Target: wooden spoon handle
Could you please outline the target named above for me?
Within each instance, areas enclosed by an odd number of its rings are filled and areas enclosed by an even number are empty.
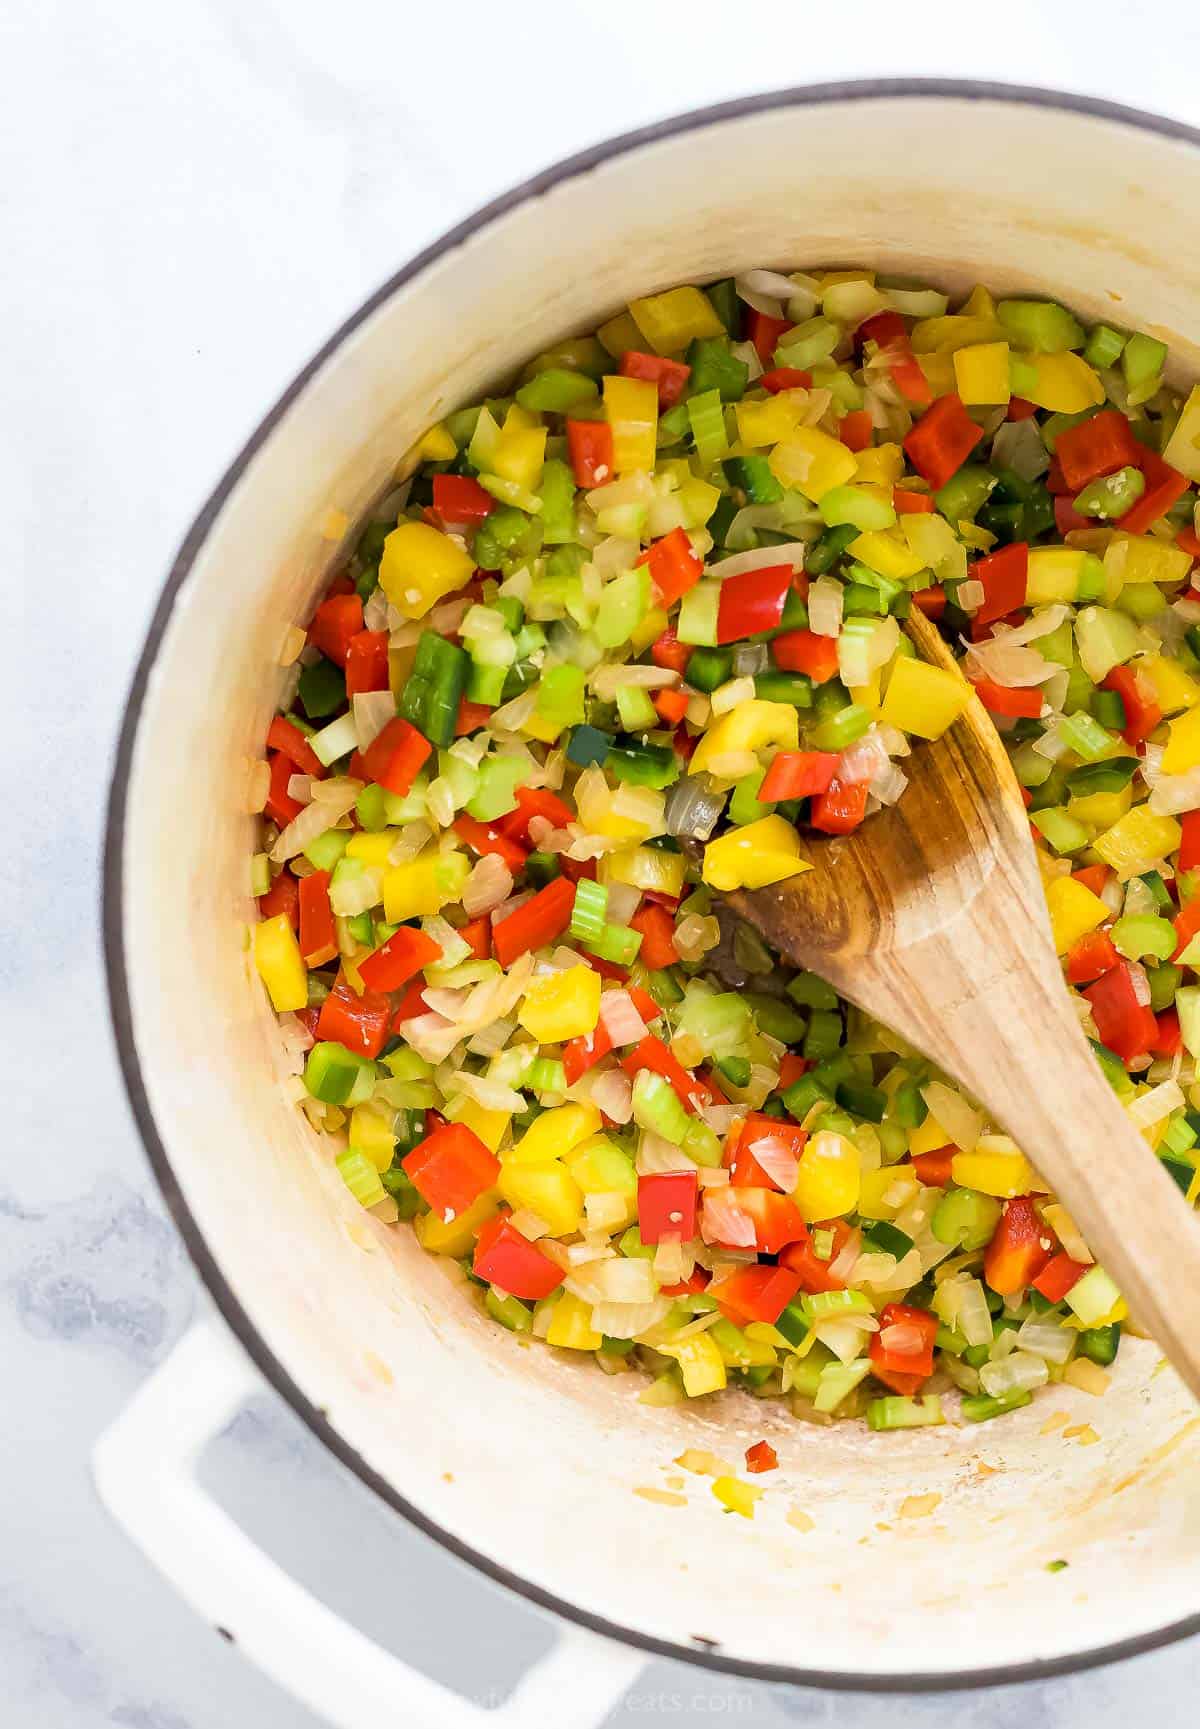
[[[1200,1396],[1200,1219],[1184,1203],[1174,1183],[1127,1114],[1098,1067],[1058,977],[997,972],[967,992],[946,1024],[955,1030],[938,1054],[943,1066],[952,1071],[1007,1130],[1067,1206],[1096,1255],[1118,1283],[1136,1319],[1159,1342],[1195,1395]]]

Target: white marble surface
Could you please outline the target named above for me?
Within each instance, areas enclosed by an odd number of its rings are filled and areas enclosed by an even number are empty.
[[[6,0],[0,11],[0,375],[6,672],[1,688],[18,767],[0,862],[0,1038],[12,1057],[0,1199],[0,1342],[7,1392],[0,1442],[0,1716],[4,1729],[300,1729],[316,1721],[197,1622],[106,1521],[85,1472],[90,1443],[205,1302],[149,1177],[120,1088],[108,1029],[97,925],[98,863],[106,784],[125,686],[167,563],[195,508],[256,419],[327,332],[396,265],[464,213],[548,160],[663,113],[773,85],[862,74],[961,74],[1067,86],[1143,104],[1200,124],[1195,71],[1200,30],[1191,4],[1035,3],[828,7],[578,0],[418,6],[411,0],[124,0]],[[468,1574],[382,1509],[313,1442],[279,1402],[266,1395],[213,1450],[207,1477],[273,1551],[368,1628],[478,1696],[504,1688],[549,1634],[540,1618]],[[1195,1722],[1200,1642],[1108,1670],[1028,1689],[896,1702],[774,1690],[659,1663],[613,1721],[631,1724],[653,1712],[686,1723],[723,1715],[758,1723],[1002,1725],[1034,1712],[1052,1729],[1116,1729],[1137,1712],[1166,1729]]]

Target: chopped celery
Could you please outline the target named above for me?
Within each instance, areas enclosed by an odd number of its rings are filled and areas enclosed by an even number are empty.
[[[872,1401],[867,1410],[867,1423],[872,1430],[883,1431],[939,1425],[945,1422],[940,1399],[937,1395],[927,1395],[919,1399],[899,1396],[887,1396]]]

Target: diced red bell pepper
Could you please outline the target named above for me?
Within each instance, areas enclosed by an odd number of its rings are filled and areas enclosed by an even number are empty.
[[[363,630],[355,635],[349,642],[345,666],[347,695],[352,697],[356,694],[387,691],[389,687],[389,660],[388,655],[389,637],[387,631],[371,631]]]
[[[1139,444],[1137,462],[1145,478],[1146,488],[1140,499],[1117,521],[1117,528],[1126,533],[1138,535],[1143,534],[1168,511],[1171,507],[1187,490],[1190,483],[1188,478],[1170,466],[1151,448]]]
[[[507,836],[497,824],[482,822],[463,813],[456,817],[452,825],[455,832],[478,856],[499,856],[515,877],[523,869],[528,855],[526,848]]]
[[[815,1254],[807,1227],[780,1251],[779,1261],[799,1275],[803,1292],[812,1294],[845,1289],[845,1281],[832,1275],[830,1271],[850,1235],[850,1228],[845,1221],[838,1219],[816,1228],[833,1232],[832,1251],[828,1260],[822,1259]]]
[[[1101,929],[1084,934],[1067,952],[1067,975],[1070,982],[1077,986],[1090,983],[1119,965],[1121,959],[1108,933]]]
[[[1055,443],[1055,454],[1060,464],[1064,479],[1072,492],[1077,493],[1095,479],[1110,475],[1126,466],[1138,466],[1142,448],[1134,437],[1129,421],[1117,409],[1108,409],[1059,433]]]
[[[756,382],[773,395],[786,390],[798,388],[809,389],[812,385],[812,374],[809,370],[789,367],[778,367],[764,372]]]
[[[424,995],[426,986],[424,980],[414,980],[407,988],[399,1003],[393,1012],[390,1025],[390,1033],[395,1034],[400,1032],[402,1022],[425,1014],[429,1010]]]
[[[1156,1039],[1150,1048],[1153,1055],[1170,1059],[1180,1053],[1183,1047],[1181,1026],[1178,1014],[1174,1008],[1168,1008],[1155,1016],[1158,1030]]]
[[[656,1173],[640,1176],[638,1180],[638,1231],[643,1243],[656,1245],[665,1241],[687,1242],[696,1236],[698,1213],[698,1172],[690,1171]]]
[[[317,609],[308,631],[308,640],[328,658],[344,669],[351,639],[363,630],[363,604],[357,592],[330,594]]]
[[[939,585],[913,592],[913,602],[924,615],[934,621],[941,619],[945,613],[947,602],[944,588]]]
[[[530,900],[493,926],[493,949],[495,957],[506,970],[523,953],[547,946],[561,936],[569,925],[575,897],[574,885],[562,876],[550,882]]]
[[[859,325],[855,333],[855,342],[860,346],[868,340],[874,341],[887,365],[893,382],[909,403],[919,406],[929,405],[933,399],[932,390],[912,350],[910,337],[901,317],[896,311],[886,310],[875,314]]]
[[[308,1044],[305,1048],[309,1050],[316,1041],[316,1027],[319,1017],[319,1006],[309,1006],[295,1012],[295,1018],[303,1028],[308,1038]]]
[[[647,991],[637,986],[627,985],[631,1001],[644,1022],[649,1026],[663,1015],[663,1009]]]
[[[409,792],[420,770],[431,754],[432,747],[428,740],[404,718],[397,716],[388,722],[361,757],[367,778],[397,796],[403,797]]]
[[[1053,498],[1054,519],[1057,533],[1063,537],[1071,533],[1095,526],[1092,518],[1084,516],[1077,511],[1069,495],[1058,495]]]
[[[567,1087],[573,1086],[585,1072],[613,1050],[612,1040],[601,1022],[590,1032],[572,1039],[564,1046],[562,1059]]]
[[[736,1187],[760,1187],[786,1192],[784,1187],[760,1161],[756,1154],[768,1143],[799,1160],[808,1139],[807,1132],[794,1122],[752,1111],[745,1119],[736,1119],[726,1139],[722,1162],[730,1171],[730,1183]]]
[[[718,1283],[710,1285],[709,1292],[726,1318],[739,1328],[751,1322],[760,1322],[773,1325],[800,1289],[800,1276],[786,1266],[758,1264],[742,1267]]]
[[[1150,1050],[1157,1033],[1157,1025],[1149,1007],[1138,1002],[1127,965],[1121,964],[1084,989],[1081,994],[1090,1002],[1099,1040],[1126,1063]]]
[[[326,590],[326,598],[343,595],[348,595],[355,592],[355,584],[353,580],[347,573],[344,572],[331,580]]]
[[[286,867],[274,880],[268,890],[258,898],[258,908],[261,919],[268,919],[284,914],[294,930],[299,929],[300,915],[301,885]]]
[[[569,455],[576,483],[580,488],[590,489],[603,485],[614,478],[614,452],[612,428],[607,422],[568,419],[566,425]]]
[[[335,959],[338,953],[336,928],[329,895],[330,872],[314,871],[299,883],[299,937],[301,953],[306,965],[311,968],[320,967]]]
[[[1112,874],[1110,868],[1102,862],[1075,870],[1071,873],[1072,879],[1080,882],[1098,896],[1102,894]]]
[[[1032,1287],[1051,1303],[1059,1303],[1088,1270],[1088,1264],[1077,1261],[1060,1249],[1031,1281]]]
[[[1015,542],[976,560],[969,570],[969,576],[983,585],[985,592],[984,601],[973,616],[976,622],[986,623],[999,619],[1025,604],[1028,576],[1028,542]]]
[[[944,1187],[951,1183],[953,1159],[958,1150],[956,1146],[950,1144],[923,1154],[912,1155],[911,1162],[920,1183],[925,1186]]]
[[[565,1276],[564,1271],[532,1242],[513,1226],[508,1215],[496,1215],[479,1228],[473,1259],[473,1271],[475,1276],[522,1300],[533,1301],[542,1299],[558,1288]]]
[[[678,963],[680,957],[674,943],[675,920],[672,914],[660,906],[648,902],[642,904],[629,920],[630,928],[641,933],[643,939],[638,958],[641,964],[654,972]]]
[[[1063,473],[1061,464],[1055,455],[1051,460],[1050,466],[1046,474],[1045,481],[1048,490],[1052,495],[1057,496],[1071,493],[1071,489]]]
[[[683,690],[664,688],[650,693],[653,706],[659,718],[665,726],[674,727],[680,724],[685,718],[690,699]]]
[[[492,947],[491,940],[492,926],[489,918],[484,915],[467,923],[458,929],[458,934],[469,946],[474,959],[491,959]]]
[[[622,1068],[633,1078],[643,1069],[648,1069],[664,1078],[670,1083],[681,1103],[689,1110],[695,1112],[699,1105],[714,1102],[712,1090],[708,1085],[684,1069],[661,1039],[649,1033],[638,1044],[625,1052],[621,1059]]]
[[[879,1331],[872,1335],[869,1350],[872,1375],[901,1396],[912,1396],[933,1372],[933,1350],[939,1323],[936,1316],[924,1309],[908,1304],[889,1302],[879,1312]],[[898,1350],[888,1339],[893,1330],[902,1328],[906,1337],[911,1336],[916,1349]]]
[[[835,776],[826,791],[814,798],[808,819],[812,827],[824,833],[843,834],[851,832],[861,824],[865,816],[868,793],[867,783],[861,782],[844,785]]]
[[[768,365],[783,334],[793,327],[792,321],[766,314],[750,307],[747,312],[747,336],[754,346],[764,367]]]
[[[712,1277],[706,1269],[697,1265],[687,1279],[672,1285],[661,1287],[661,1294],[672,1297],[700,1293],[706,1289]]]
[[[1151,735],[1161,722],[1163,717],[1161,708],[1140,681],[1133,669],[1128,666],[1117,666],[1112,669],[1102,681],[1102,688],[1120,695],[1125,710],[1126,724],[1121,733],[1126,742],[1135,747]]]
[[[792,571],[788,564],[776,564],[741,572],[724,580],[720,586],[718,603],[717,642],[722,645],[778,628],[791,585]]]
[[[752,1222],[755,1233],[755,1247],[760,1253],[778,1255],[790,1245],[803,1240],[805,1227],[798,1209],[790,1197],[771,1189],[748,1186],[725,1192],[735,1196],[736,1205]],[[723,1191],[709,1191],[716,1195]]]
[[[1053,1234],[1045,1224],[1029,1196],[1020,1196],[1006,1201],[999,1221],[985,1252],[984,1277],[990,1288],[1003,1296],[1014,1295],[1032,1282],[1048,1263],[1056,1247]]]
[[[767,1440],[761,1440],[745,1450],[746,1470],[752,1474],[759,1474],[778,1468],[778,1458],[775,1450]]]
[[[669,409],[681,399],[691,373],[691,367],[680,361],[636,351],[627,351],[621,355],[619,370],[620,375],[656,383],[660,409]]]
[[[840,441],[850,450],[856,453],[868,448],[871,444],[873,433],[873,422],[868,410],[860,410],[847,413],[842,419],[838,429]]]
[[[491,706],[461,697],[459,704],[455,726],[456,737],[464,737],[488,724],[492,711]]]
[[[837,638],[818,635],[808,629],[799,629],[778,635],[770,644],[772,660],[780,670],[806,673],[815,683],[824,683],[836,675],[838,669]]]
[[[1182,831],[1182,836],[1177,863],[1179,870],[1191,870],[1200,865],[1200,809],[1185,812],[1179,819]]]
[[[283,716],[275,715],[267,732],[266,748],[282,753],[295,767],[296,771],[316,779],[323,779],[329,771],[317,756],[303,733]]]
[[[659,635],[651,646],[651,658],[655,664],[661,668],[684,674],[693,652],[692,645],[681,643],[673,629],[667,629]]]
[[[1006,419],[1013,421],[1019,421],[1034,417],[1037,412],[1037,405],[1027,399],[1013,395],[1010,399],[1006,412]]]
[[[1005,717],[1036,718],[1041,714],[1044,700],[1040,687],[1012,687],[1002,686],[984,677],[971,680],[974,689],[983,705],[990,713]]]
[[[433,508],[445,524],[475,525],[483,521],[496,507],[497,500],[472,477],[443,473],[433,476],[432,487]]]
[[[1177,533],[1175,544],[1194,559],[1200,559],[1200,536],[1189,528],[1184,528]]]
[[[826,792],[833,779],[839,758],[837,753],[817,751],[780,751],[772,761],[757,795],[759,802],[766,803],[808,797]]]
[[[957,393],[948,393],[933,402],[903,440],[903,447],[912,465],[935,492],[945,485],[963,464],[984,436],[983,429],[972,421]]]
[[[791,1051],[782,1054],[780,1061],[779,1091],[785,1090],[806,1073],[811,1065],[811,1060]]]
[[[334,986],[323,1002],[317,1026],[317,1040],[338,1042],[354,1053],[371,1058],[378,1056],[389,1034],[392,1006],[388,996],[367,990],[360,996],[353,989],[343,975],[339,975]]]
[[[934,509],[933,497],[928,493],[897,486],[893,488],[893,506],[898,514],[919,514],[932,513]]]
[[[359,975],[370,991],[391,992],[403,988],[417,973],[440,959],[443,951],[440,945],[418,928],[402,925],[389,939],[358,965]]]
[[[440,1220],[446,1222],[468,1210],[482,1194],[495,1185],[500,1173],[500,1163],[483,1141],[464,1124],[447,1122],[428,1135],[401,1161],[403,1170]]]
[[[268,753],[269,777],[268,792],[264,807],[266,816],[281,828],[285,828],[305,807],[290,795],[288,788],[292,775],[297,772],[295,763],[281,752]]]
[[[534,817],[543,818],[559,829],[573,821],[573,814],[569,806],[548,788],[518,787],[514,795],[517,802],[514,809],[497,819],[495,825],[504,835],[525,845],[530,845],[529,826]]]
[[[1173,920],[1177,940],[1172,962],[1176,961],[1200,930],[1200,896],[1195,896],[1180,907]]]
[[[703,569],[703,561],[697,554],[686,531],[681,527],[676,527],[656,541],[638,558],[637,563],[647,565],[660,605],[669,608],[699,582]]]

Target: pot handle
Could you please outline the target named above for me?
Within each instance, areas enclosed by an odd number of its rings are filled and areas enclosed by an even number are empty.
[[[557,1644],[526,1673],[504,1705],[492,1711],[452,1692],[376,1644],[319,1601],[271,1560],[197,1484],[194,1467],[203,1448],[263,1386],[255,1368],[219,1323],[212,1319],[194,1326],[97,1441],[92,1458],[93,1477],[102,1502],[131,1539],[196,1611],[239,1645],[263,1671],[339,1729],[376,1729],[400,1715],[429,1729],[539,1729],[548,1721],[567,1729],[593,1729],[605,1719],[645,1663],[645,1656],[581,1629],[563,1624]]]

